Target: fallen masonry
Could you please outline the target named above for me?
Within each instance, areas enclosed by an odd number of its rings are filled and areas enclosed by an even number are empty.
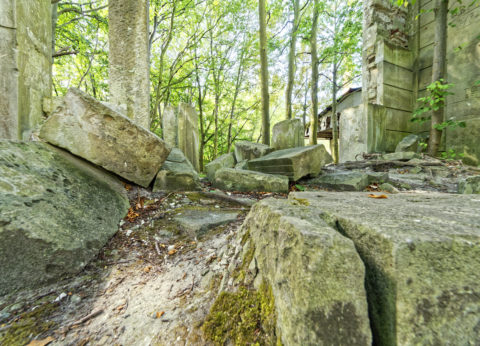
[[[298,212],[308,208],[339,233],[352,240],[365,266],[366,272],[365,283],[374,344],[385,345],[440,344],[476,344],[480,342],[478,327],[480,323],[480,289],[478,285],[480,278],[480,216],[480,199],[475,195],[459,195],[435,193],[425,194],[406,193],[391,195],[386,199],[369,198],[366,193],[335,193],[323,192],[292,193],[289,197],[290,201],[298,204]],[[305,231],[315,232],[315,228],[306,224]],[[268,235],[281,238],[283,231],[279,230],[277,235]]]
[[[305,176],[314,176],[319,174],[323,166],[333,162],[332,158],[323,145],[317,145],[315,146],[301,147],[289,149],[279,150],[257,159],[250,160],[247,167],[251,170],[269,174],[283,175],[288,177],[291,180],[296,181]]]
[[[44,143],[34,142],[25,143],[0,140],[0,295],[22,288],[31,288],[50,281],[59,279],[65,275],[78,273],[101,250],[111,236],[117,232],[119,222],[125,215],[128,208],[128,201],[123,187],[118,180],[71,155]]]
[[[262,192],[267,191],[271,192],[288,193],[289,184],[286,176],[261,173],[253,171],[229,168],[222,168],[216,172],[213,182],[213,186],[224,190],[248,192],[250,191],[257,192]]]
[[[65,149],[130,181],[146,187],[152,182],[163,163],[167,158],[171,149],[163,140],[140,126],[136,126],[131,120],[111,109],[78,89],[70,89],[64,98],[62,105],[50,116],[42,127],[40,133],[40,137],[51,144]]]

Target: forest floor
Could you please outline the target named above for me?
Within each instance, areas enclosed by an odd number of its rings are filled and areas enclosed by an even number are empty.
[[[252,204],[261,199],[269,197],[286,198],[286,195],[269,193],[225,193],[217,190],[212,192],[210,186],[204,183],[203,191],[188,193],[153,193],[146,189],[126,185],[131,205],[128,215],[120,224],[119,230],[93,261],[79,274],[39,289],[22,291],[0,298],[0,345],[11,345],[207,345],[201,326],[220,290],[233,287],[228,274],[235,263],[237,233]],[[363,172],[370,170],[388,172],[392,181],[399,185],[407,185],[425,193],[430,191],[455,192],[460,178],[470,175],[478,175],[480,171],[457,164],[432,163],[428,160],[418,163],[419,168],[403,167],[404,163],[380,163],[368,161],[333,168],[341,173],[351,169]],[[179,224],[178,217],[188,218],[192,215],[200,215],[201,223],[210,224],[209,228],[193,231]],[[291,186],[291,190],[318,189],[308,179]],[[213,216],[224,212],[230,219],[217,226]],[[384,193],[376,183],[362,191]],[[326,171],[336,175],[330,166]]]
[[[224,277],[234,250],[230,245],[253,203],[262,198],[270,197],[285,198],[283,194],[228,194],[207,192],[156,194],[144,189],[127,185],[131,206],[128,216],[121,222],[120,229],[99,254],[80,274],[40,289],[18,292],[13,295],[0,298],[0,345],[27,345],[35,338],[33,345],[201,345],[209,344],[203,338],[201,326],[217,294]],[[203,212],[207,215],[218,211],[238,213],[235,220],[198,234],[183,230],[173,218],[190,211]]]

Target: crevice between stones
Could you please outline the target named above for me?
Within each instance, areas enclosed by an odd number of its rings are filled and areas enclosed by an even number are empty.
[[[321,218],[325,221],[335,230],[343,236],[353,241],[356,251],[364,264],[365,268],[365,281],[364,283],[367,296],[368,313],[370,326],[372,333],[372,346],[397,345],[396,334],[396,307],[395,303],[396,287],[394,280],[387,275],[384,271],[375,264],[373,258],[365,250],[358,246],[357,242],[348,234],[355,231],[354,227],[347,221],[334,216],[321,213]]]

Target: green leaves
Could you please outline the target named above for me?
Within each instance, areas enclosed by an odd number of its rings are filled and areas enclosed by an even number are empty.
[[[427,86],[427,90],[430,94],[426,96],[416,100],[421,103],[421,106],[416,109],[413,113],[411,121],[414,122],[418,122],[422,123],[426,121],[430,120],[431,116],[429,115],[424,116],[425,113],[432,111],[436,111],[444,107],[446,98],[446,96],[453,94],[448,90],[454,85],[446,83],[443,79],[441,79],[434,82]]]

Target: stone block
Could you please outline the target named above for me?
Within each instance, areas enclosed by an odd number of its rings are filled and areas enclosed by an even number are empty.
[[[236,162],[240,162],[246,160],[250,160],[262,157],[274,151],[274,149],[266,145],[259,143],[255,143],[247,141],[236,141],[234,150]]]
[[[193,166],[180,149],[174,148],[170,153],[167,159],[162,166],[155,180],[153,192],[164,191],[193,191],[200,190],[199,178],[197,173]]]
[[[369,300],[369,312],[373,334],[373,343],[377,345],[475,344],[480,342],[478,330],[480,323],[480,285],[480,274],[478,270],[480,264],[480,200],[474,195],[461,195],[436,193],[424,194],[394,194],[385,199],[371,199],[364,193],[350,193],[306,192],[290,194],[290,199],[299,200],[308,205],[330,225],[352,240],[366,267],[366,287]]]
[[[65,97],[62,107],[57,109],[41,128],[40,137],[52,144],[63,148],[128,180],[143,186],[148,187],[169,155],[171,148],[167,146],[165,142],[149,131],[135,124],[129,119],[109,108],[85,93],[77,89],[70,89]]]
[[[212,182],[213,182],[215,177],[215,173],[219,170],[223,168],[233,168],[235,165],[235,158],[234,153],[229,153],[220,156],[213,161],[206,165],[205,168],[208,180]]]
[[[91,259],[93,259],[106,243],[118,231],[118,224],[125,215],[130,206],[124,188],[117,179],[104,172],[65,152],[44,143],[36,142],[24,142],[0,141],[0,296],[16,289],[32,288],[45,283],[60,279],[65,275],[78,273]]]
[[[276,325],[283,345],[371,345],[371,337],[364,284],[365,268],[351,241],[343,236],[319,217],[317,212],[304,204],[302,199],[292,200],[266,199],[254,205],[242,227],[241,232],[249,235],[258,269],[258,276],[272,287],[277,318]]]
[[[220,189],[224,190],[248,192],[269,192],[288,193],[289,187],[288,178],[284,176],[268,174],[258,172],[228,168],[222,168],[215,173],[215,177],[213,181],[213,186]]]
[[[468,178],[464,180],[459,183],[458,192],[461,194],[480,194],[480,175],[478,176],[473,176]]]
[[[341,171],[339,172],[327,173],[322,175],[317,178],[311,180],[309,183],[319,187],[328,189],[336,191],[362,191],[370,184],[369,177],[366,173],[361,172],[349,171]]]
[[[198,115],[194,107],[188,104],[182,103],[178,106],[178,133],[177,138],[178,146],[190,161],[195,169],[199,172],[200,168],[199,147],[200,143],[198,123]]]
[[[395,152],[417,152],[419,148],[419,145],[420,137],[416,135],[412,134],[405,137],[399,142],[395,150]]]
[[[319,174],[322,167],[334,161],[323,145],[315,145],[317,146],[312,146],[288,149],[276,151],[260,158],[248,162],[248,166],[250,170],[271,174],[282,175],[289,177],[290,180],[296,181],[305,176],[314,176]]]
[[[304,146],[304,129],[303,124],[301,119],[288,119],[290,120],[285,120],[278,123],[273,126],[272,135],[272,146],[275,150],[279,150]]]
[[[175,216],[174,219],[181,227],[193,237],[204,235],[207,231],[216,227],[236,221],[239,214],[235,212],[223,211],[199,210],[187,210],[182,211],[181,215]]]

